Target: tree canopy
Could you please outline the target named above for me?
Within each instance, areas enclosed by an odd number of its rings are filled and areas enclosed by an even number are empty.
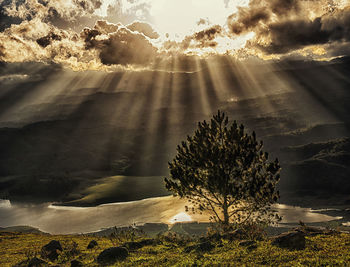
[[[280,165],[277,159],[273,161],[269,161],[267,152],[262,151],[263,143],[257,141],[255,131],[250,134],[245,133],[244,125],[238,125],[236,121],[229,123],[228,117],[223,113],[219,111],[213,117],[209,123],[205,121],[198,123],[198,127],[193,136],[187,136],[187,141],[183,141],[177,148],[177,156],[169,163],[170,177],[165,179],[166,188],[176,196],[188,199],[190,206],[185,209],[189,211],[203,213],[208,213],[211,220],[221,223],[225,226],[235,223],[239,224],[247,222],[271,222],[278,217],[272,210],[271,205],[277,201],[279,196],[276,186],[280,177]]]

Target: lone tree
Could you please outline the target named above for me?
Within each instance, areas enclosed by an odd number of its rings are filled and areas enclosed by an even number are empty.
[[[165,178],[166,188],[181,198],[187,198],[192,207],[186,207],[187,212],[190,208],[193,213],[197,212],[201,214],[205,212],[210,214],[210,220],[221,223],[224,228],[228,228],[231,223],[241,224],[246,223],[269,223],[280,219],[273,211],[270,206],[279,199],[279,193],[276,188],[279,178],[280,166],[278,160],[268,161],[268,153],[262,151],[263,143],[257,141],[255,131],[250,135],[245,133],[243,124],[239,126],[235,121],[229,125],[228,117],[219,111],[213,117],[209,124],[205,121],[198,123],[198,127],[193,136],[187,136],[187,140],[177,147],[177,156],[169,163],[170,173],[170,178]]]

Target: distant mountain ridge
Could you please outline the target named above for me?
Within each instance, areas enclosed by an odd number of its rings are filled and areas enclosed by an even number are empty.
[[[55,80],[48,69],[43,78],[8,85],[0,97],[0,158],[0,197],[15,200],[52,201],[73,201],[84,197],[85,189],[102,182],[104,178],[117,175],[143,177],[168,175],[167,163],[174,156],[176,147],[188,134],[192,134],[198,121],[207,119],[220,108],[228,114],[229,118],[245,125],[248,131],[256,131],[258,138],[264,141],[265,150],[270,152],[271,158],[277,157],[281,160],[283,169],[280,187],[282,191],[296,192],[304,189],[314,189],[316,194],[322,195],[324,190],[345,194],[349,188],[349,178],[350,96],[350,75],[349,60],[327,63],[312,63],[304,65],[300,62],[286,64],[279,69],[263,66],[251,69],[254,82],[245,84],[238,74],[239,66],[231,68],[223,63],[216,71],[224,78],[221,83],[214,79],[210,68],[204,68],[199,72],[190,73],[152,72],[92,74],[112,83],[77,87],[68,82],[68,87],[52,96],[48,92],[55,91],[44,82],[49,78]],[[40,102],[33,96],[28,104],[20,99],[32,94],[46,94],[50,97]],[[81,80],[80,73],[67,73],[61,70],[63,80],[66,76]],[[226,81],[230,88],[222,86]],[[13,102],[13,106],[8,104],[9,99]]]

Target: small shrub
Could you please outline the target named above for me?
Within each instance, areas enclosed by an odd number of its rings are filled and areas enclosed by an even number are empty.
[[[118,246],[125,242],[130,241],[134,241],[141,238],[146,237],[146,234],[141,230],[136,229],[131,227],[126,229],[119,229],[115,227],[114,232],[109,236],[109,240],[110,240],[113,246]]]
[[[58,262],[61,263],[65,263],[70,261],[75,258],[75,257],[81,253],[78,247],[78,243],[74,241],[66,241],[64,242],[63,243],[63,250],[61,254],[59,255]]]

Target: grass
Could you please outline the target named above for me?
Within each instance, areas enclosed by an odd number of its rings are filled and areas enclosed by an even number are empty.
[[[203,253],[193,251],[189,253],[184,253],[184,248],[199,241],[192,240],[187,238],[183,239],[176,238],[172,240],[168,238],[161,237],[158,245],[146,246],[140,249],[130,252],[129,256],[125,261],[117,263],[115,266],[259,266],[263,265],[272,266],[341,266],[350,265],[350,234],[341,233],[343,234],[325,235],[321,235],[307,238],[305,250],[293,251],[272,246],[269,240],[257,241],[257,249],[250,250],[245,247],[239,246],[239,241],[231,241],[223,240],[213,244],[217,245],[211,252]],[[57,261],[53,262],[52,264],[63,266],[70,266],[70,261],[77,258],[87,266],[97,266],[96,258],[102,250],[127,240],[113,239],[106,237],[96,237],[80,235],[53,235],[31,234],[7,233],[0,233],[0,266],[13,266],[36,255],[40,258],[40,251],[42,246],[53,240],[57,240],[61,242],[63,250]],[[94,238],[100,245],[95,249],[87,249],[87,245]],[[72,253],[74,246],[78,249],[78,253]]]

